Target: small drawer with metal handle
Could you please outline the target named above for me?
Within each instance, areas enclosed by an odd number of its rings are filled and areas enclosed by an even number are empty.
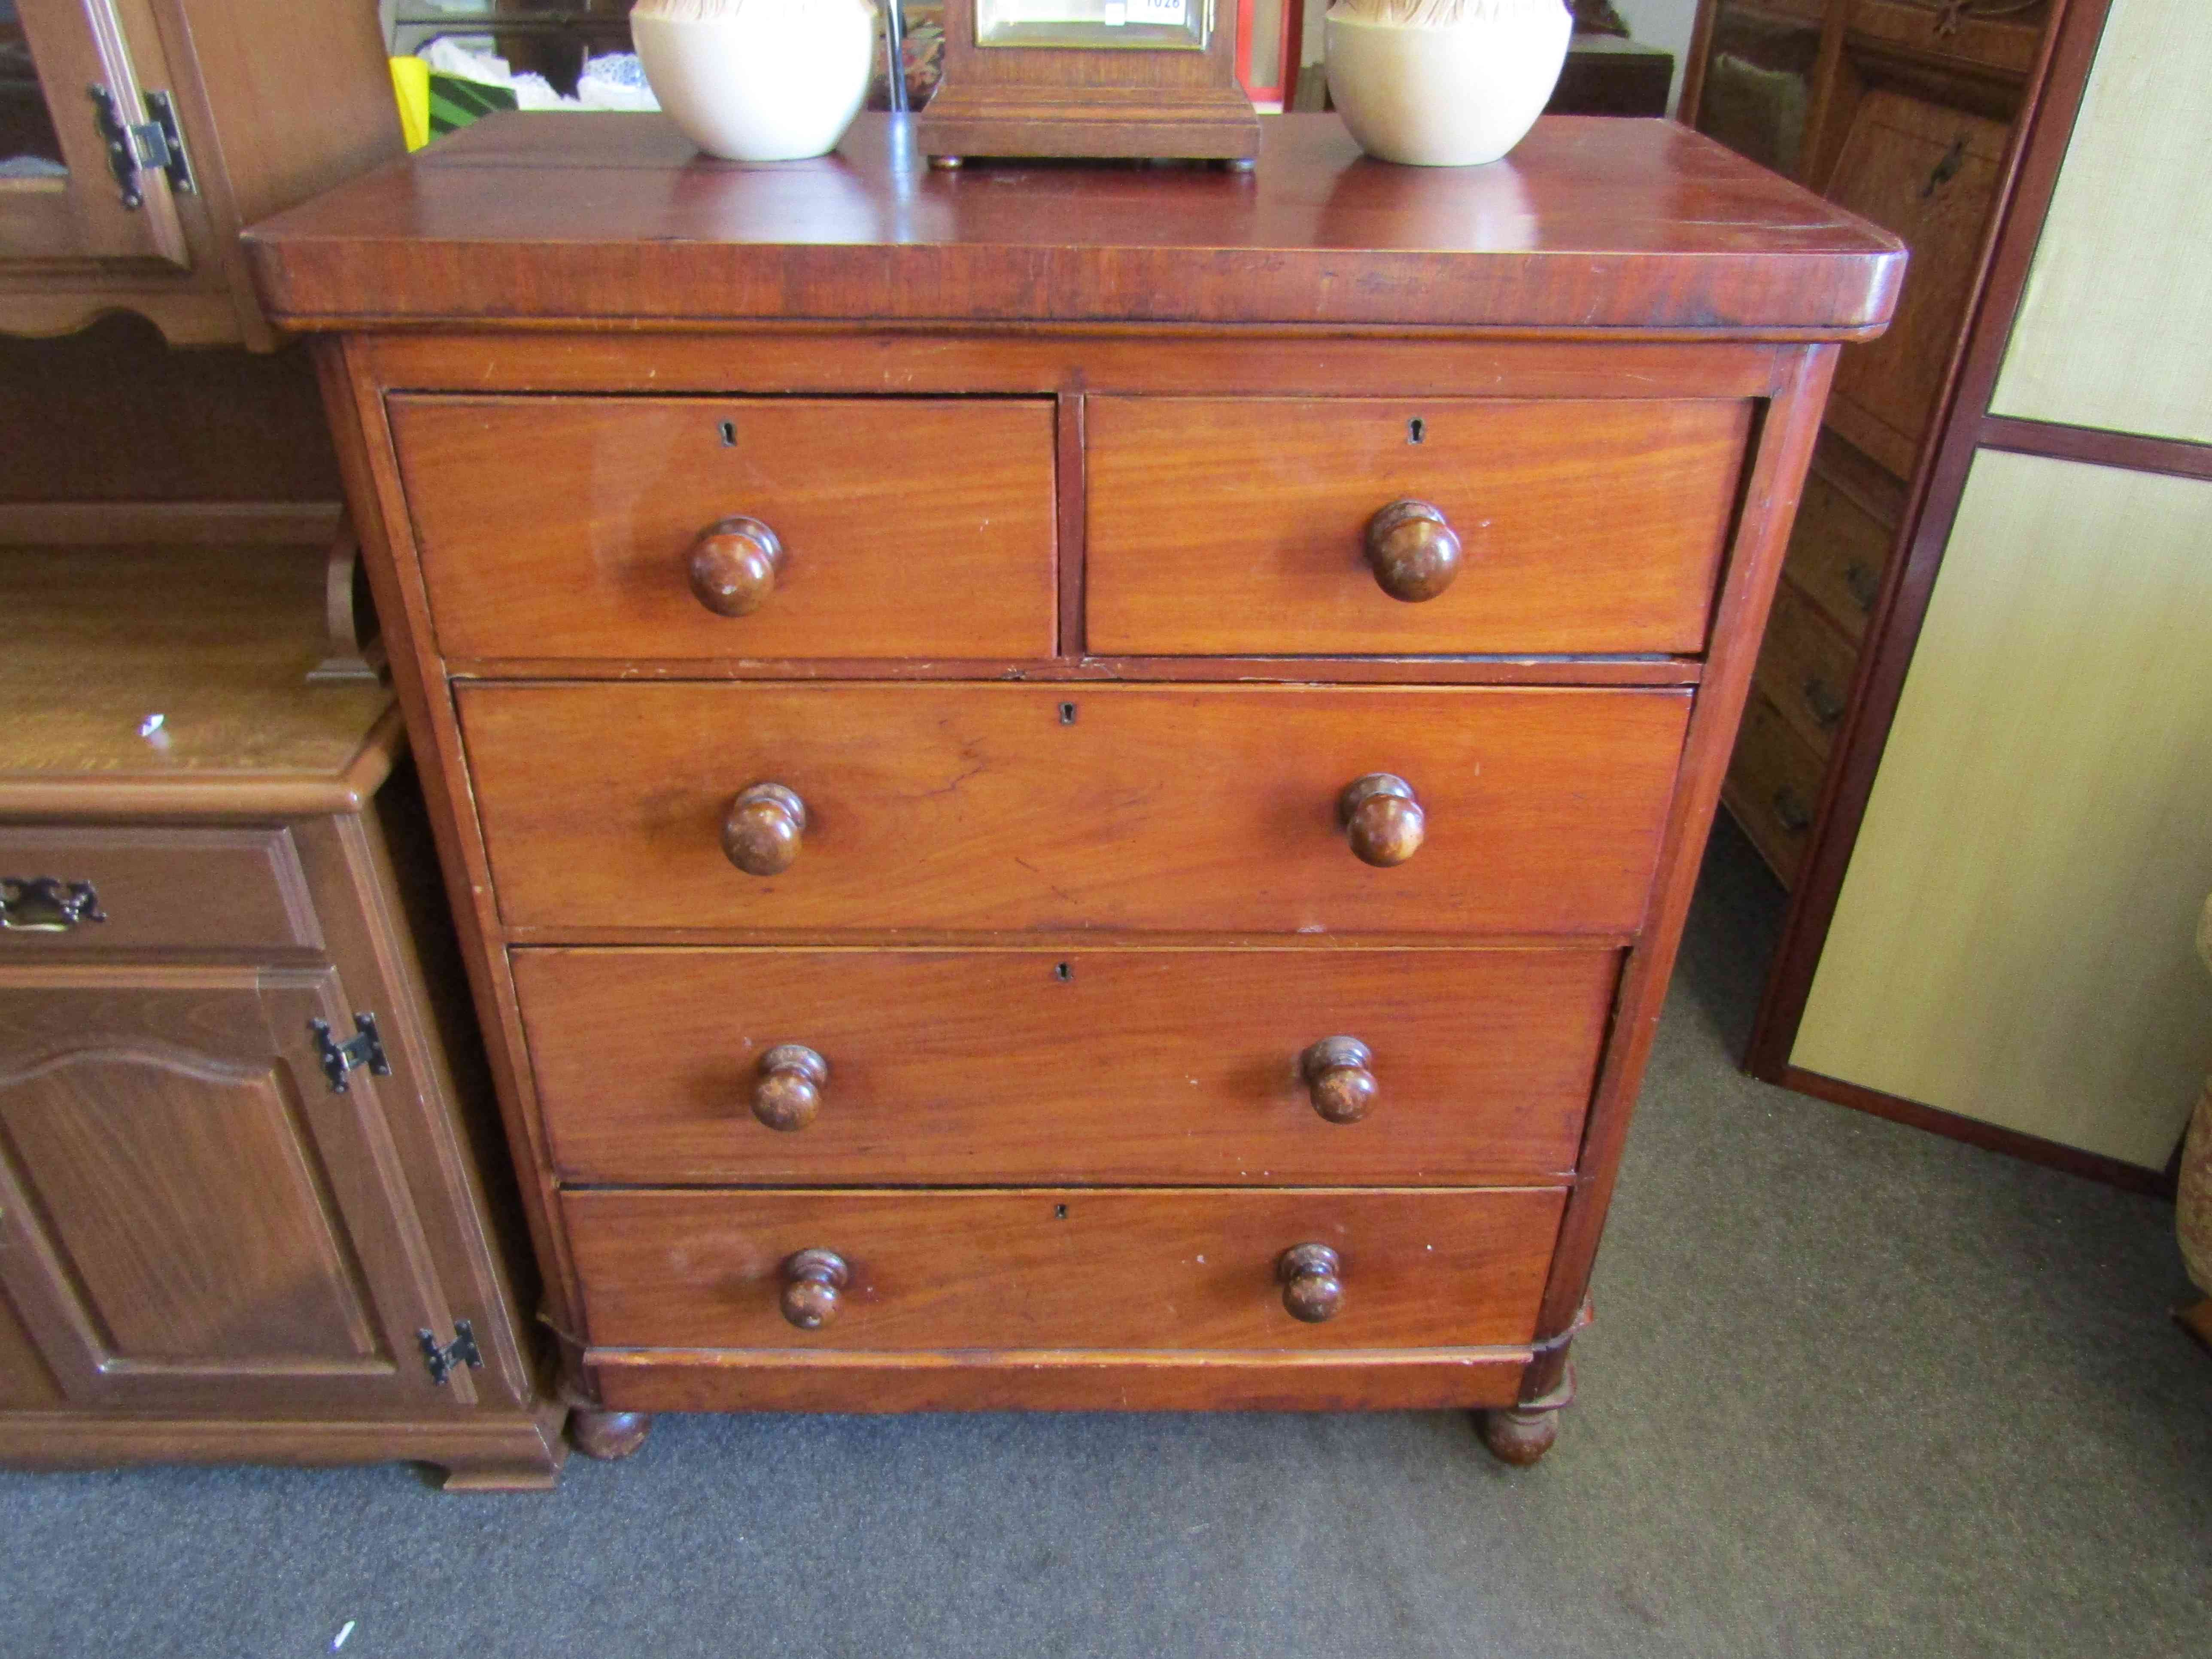
[[[911,1351],[981,1350],[1237,1351],[1510,1346],[1530,1340],[1565,1194],[1561,1188],[1413,1190],[1373,1189],[1170,1190],[1072,1188],[931,1192],[598,1189],[566,1192],[562,1199],[594,1348]]]
[[[283,828],[206,829],[40,825],[0,827],[0,949],[123,951],[150,949],[220,951],[322,947],[304,872],[289,831]]]
[[[1850,689],[1856,673],[1856,651],[1850,639],[1838,629],[1787,580],[1778,589],[1754,678],[1808,747],[1825,758],[1848,713]]]

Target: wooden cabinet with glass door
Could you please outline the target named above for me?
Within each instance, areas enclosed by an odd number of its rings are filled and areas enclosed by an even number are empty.
[[[235,241],[239,227],[401,153],[403,146],[374,8],[355,0],[0,0],[0,331],[34,336],[68,332],[113,309],[137,311],[155,321],[172,344],[240,343],[265,349],[276,342],[257,305]]]

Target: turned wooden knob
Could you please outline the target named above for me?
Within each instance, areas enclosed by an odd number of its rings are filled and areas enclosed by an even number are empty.
[[[1319,1323],[1334,1317],[1341,1310],[1344,1297],[1338,1254],[1328,1245],[1309,1243],[1291,1247],[1278,1261],[1278,1278],[1282,1286],[1285,1308],[1292,1316],[1304,1322]]]
[[[751,1098],[752,1115],[764,1126],[777,1132],[805,1129],[816,1117],[829,1076],[829,1066],[821,1054],[801,1044],[781,1044],[768,1049],[760,1058]]]
[[[1340,1125],[1358,1122],[1368,1115],[1379,1091],[1372,1069],[1372,1054],[1367,1046],[1354,1037],[1341,1036],[1326,1038],[1309,1047],[1300,1056],[1300,1070],[1316,1113],[1326,1121]]]
[[[781,1297],[781,1314],[790,1324],[802,1330],[818,1330],[835,1318],[842,1305],[842,1291],[849,1277],[847,1262],[835,1252],[822,1249],[806,1249],[792,1255],[783,1264],[784,1285]]]
[[[766,878],[788,869],[799,854],[808,817],[804,802],[795,792],[781,784],[764,782],[753,785],[736,796],[724,817],[721,835],[723,851],[732,864],[746,873]]]
[[[685,569],[692,593],[705,608],[722,617],[741,617],[757,611],[772,593],[786,557],[781,540],[768,525],[753,518],[738,516],[723,519],[707,527],[694,539],[686,554]]]
[[[1425,814],[1411,785],[1392,774],[1366,774],[1346,787],[1339,800],[1340,817],[1356,857],[1371,866],[1383,868],[1404,863],[1419,849],[1425,836]]]
[[[1383,507],[1369,520],[1364,535],[1364,555],[1382,590],[1391,598],[1407,603],[1423,602],[1440,595],[1453,582],[1462,562],[1462,543],[1438,507],[1416,500],[1398,500]]]

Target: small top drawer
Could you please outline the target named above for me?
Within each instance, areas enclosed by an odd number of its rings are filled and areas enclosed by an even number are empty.
[[[1087,401],[1086,647],[1098,654],[1568,653],[1697,653],[1705,647],[1711,596],[1732,517],[1751,411],[1742,401],[1164,398],[1099,398]],[[1401,500],[1431,505],[1459,542],[1458,569],[1441,592],[1410,603],[1386,593],[1366,556],[1365,532],[1378,511]]]
[[[0,827],[0,877],[6,879],[7,917],[0,948],[258,950],[322,946],[305,876],[289,831],[283,828],[171,829],[93,826]],[[46,901],[48,893],[77,900],[58,907]],[[27,894],[30,884],[53,885]]]
[[[1054,407],[1046,400],[853,398],[637,398],[393,396],[390,415],[440,651],[463,659],[868,659],[923,656],[982,659],[1048,656],[1054,647]],[[702,538],[731,520],[752,521],[704,548]]]

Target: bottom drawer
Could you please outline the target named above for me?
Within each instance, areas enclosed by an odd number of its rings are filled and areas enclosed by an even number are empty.
[[[1464,1190],[1109,1190],[1073,1188],[931,1193],[617,1190],[569,1192],[562,1200],[594,1348],[934,1350],[1325,1350],[1510,1346],[1530,1341],[1565,1194],[1559,1188]],[[1311,1244],[1334,1251],[1337,1306],[1328,1318],[1307,1323],[1287,1310],[1294,1291],[1315,1311],[1331,1299],[1316,1273],[1286,1288],[1280,1267],[1287,1253]],[[790,1297],[793,1258],[805,1251],[835,1252],[844,1270],[833,1299],[818,1283]],[[836,1304],[818,1329],[800,1328],[786,1318],[786,1300],[817,1310]]]

